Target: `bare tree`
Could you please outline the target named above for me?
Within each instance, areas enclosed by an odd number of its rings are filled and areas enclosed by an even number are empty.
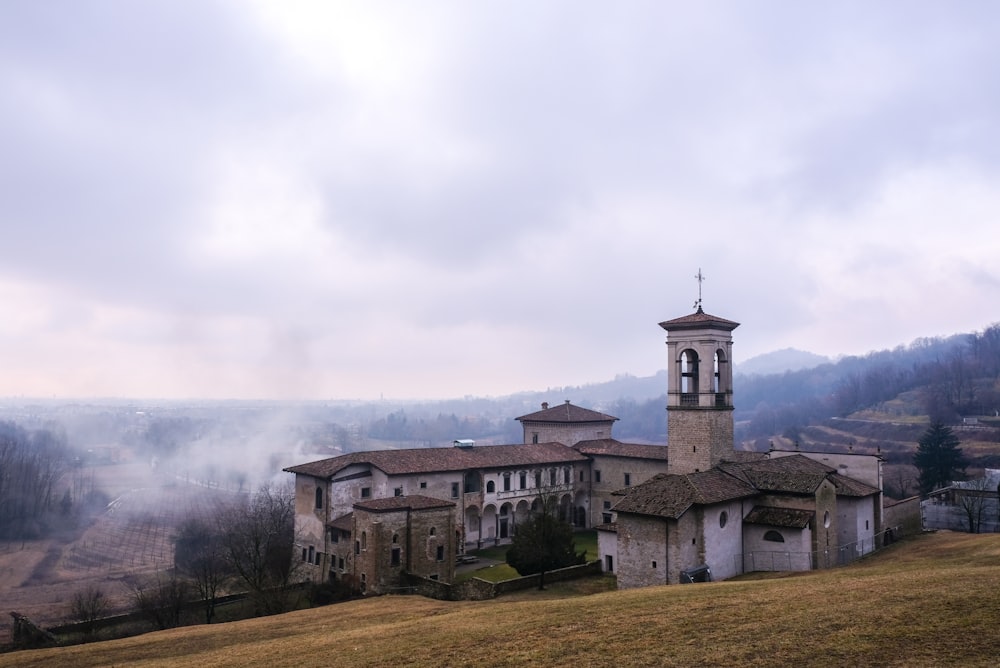
[[[218,596],[225,584],[231,579],[233,572],[226,555],[224,537],[218,528],[198,519],[193,519],[185,522],[180,528],[175,543],[175,568],[193,581],[204,606],[206,623],[211,623],[214,617]]]
[[[251,496],[244,505],[234,506],[220,514],[220,526],[225,554],[232,570],[249,591],[254,602],[256,615],[274,614],[286,611],[289,603],[288,595],[296,573],[296,563],[293,559],[294,539],[294,491],[291,487],[279,489],[263,487]]]
[[[987,498],[993,496],[993,489],[988,478],[985,477],[962,483],[960,487],[955,487],[956,500],[957,504],[965,514],[966,525],[969,533],[980,533],[981,527],[987,504]]]
[[[100,586],[95,584],[90,584],[73,595],[70,602],[70,617],[82,624],[84,634],[87,638],[91,638],[96,628],[96,622],[104,616],[110,606],[110,602],[106,594]]]
[[[184,606],[191,600],[189,584],[175,570],[167,574],[159,573],[149,578],[135,577],[125,581],[135,607],[139,613],[160,630],[179,626]]]

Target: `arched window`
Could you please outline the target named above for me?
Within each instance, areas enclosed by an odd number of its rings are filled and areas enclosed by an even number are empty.
[[[361,535],[361,549],[366,551],[367,547],[367,539],[366,532],[362,532]]]
[[[393,534],[392,538],[392,542],[393,544],[397,544],[398,542],[398,534]]]
[[[486,487],[486,492],[489,493],[495,493],[495,482],[491,480],[487,482]]]
[[[684,394],[698,394],[698,372],[699,361],[696,352],[690,348],[681,352],[680,363],[680,368],[681,392]]]
[[[315,509],[323,509],[323,491],[322,487],[317,486],[315,493]]]
[[[783,543],[784,539],[782,535],[778,531],[772,530],[768,530],[764,535],[763,539],[766,541]]]

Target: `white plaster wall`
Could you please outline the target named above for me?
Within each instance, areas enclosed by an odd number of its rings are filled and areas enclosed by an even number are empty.
[[[709,506],[703,509],[704,555],[705,562],[711,570],[713,579],[718,580],[730,578],[742,572],[742,562],[741,558],[743,539],[741,521],[742,504],[738,501]],[[724,527],[720,525],[720,517],[724,511],[727,517]]]

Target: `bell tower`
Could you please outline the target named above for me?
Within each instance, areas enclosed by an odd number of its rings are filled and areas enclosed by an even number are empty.
[[[659,323],[666,332],[669,361],[667,407],[668,473],[685,474],[709,470],[725,459],[732,459],[734,439],[732,376],[732,331],[740,324],[703,312],[699,297],[696,313]]]

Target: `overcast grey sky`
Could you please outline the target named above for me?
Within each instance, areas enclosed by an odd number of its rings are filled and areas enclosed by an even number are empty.
[[[923,337],[978,330],[1000,319],[1000,5],[992,2],[331,2],[3,0],[0,20],[0,395],[246,398],[423,398],[502,394],[606,380],[621,372],[647,376],[667,366],[661,321],[692,312],[702,268],[705,311],[743,323],[734,333],[736,361],[789,346],[827,355],[866,353]]]

